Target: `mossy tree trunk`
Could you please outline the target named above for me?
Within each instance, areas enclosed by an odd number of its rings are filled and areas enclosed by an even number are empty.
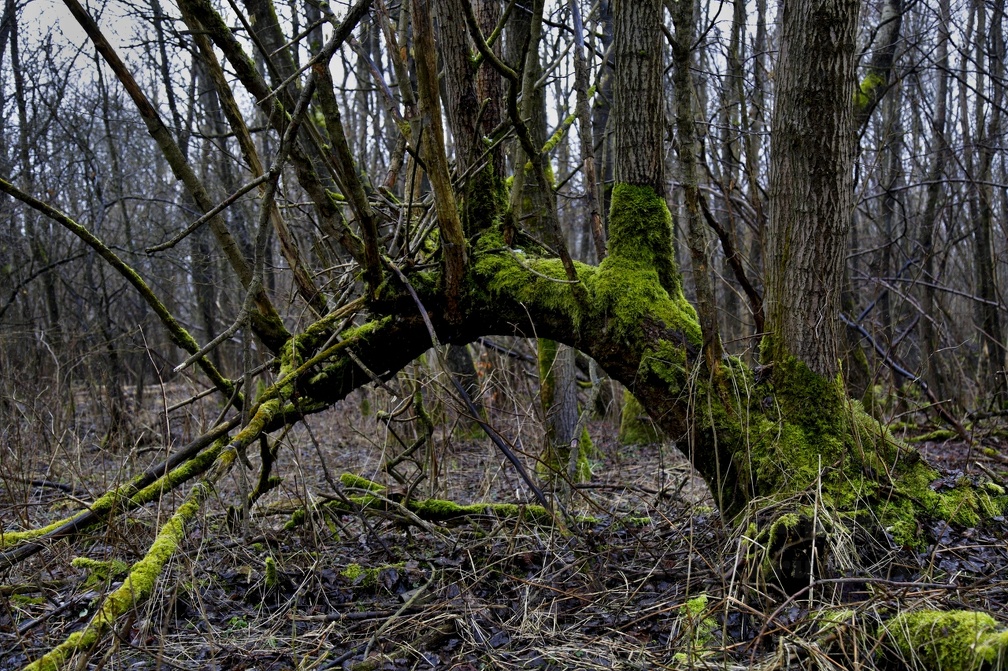
[[[384,282],[293,335],[282,328],[259,330],[281,356],[277,381],[249,401],[249,421],[218,457],[211,475],[227,471],[239,453],[260,436],[328,408],[360,386],[392,377],[436,343],[466,344],[483,335],[503,334],[547,338],[583,351],[629,390],[666,434],[675,440],[707,483],[725,517],[734,518],[759,504],[788,502],[791,511],[771,513],[764,536],[767,548],[806,553],[787,568],[791,578],[808,577],[819,537],[863,521],[886,529],[898,543],[917,543],[921,519],[932,516],[969,526],[1006,509],[1004,491],[964,486],[936,492],[929,484],[939,475],[915,453],[898,444],[846,394],[837,372],[839,287],[852,195],[855,0],[787,0],[784,5],[774,118],[768,254],[766,367],[756,372],[737,359],[705,360],[698,314],[684,296],[672,244],[671,218],[666,204],[665,147],[662,84],[662,1],[614,2],[614,176],[609,223],[609,254],[597,267],[540,256],[532,244],[517,250],[501,221],[499,182],[484,182],[481,202],[490,204],[486,219],[462,234],[441,131],[435,43],[427,0],[412,0],[421,108],[426,130],[421,154],[430,178],[441,241],[439,262],[377,266]],[[83,227],[0,178],[0,188],[61,224],[97,251],[140,292],[181,346],[191,353],[198,347],[140,277]],[[182,8],[225,55],[235,76],[260,100],[268,91],[225,22],[205,0],[184,0]],[[344,249],[362,269],[368,264],[363,242],[338,218],[335,200],[313,169],[308,151],[290,152],[295,172],[321,221],[328,221]],[[154,554],[159,572],[203,498],[199,488],[168,529],[172,547]],[[199,364],[227,399],[234,395],[234,386],[204,360]],[[345,37],[367,9],[359,1],[334,33]],[[283,90],[266,104],[279,106],[269,122],[282,132],[286,123]],[[163,125],[150,105],[137,96],[139,108],[151,110],[151,133],[163,138]],[[166,156],[184,162],[175,144],[162,143]],[[357,310],[369,316],[352,326]],[[122,597],[127,608],[137,596]],[[94,22],[81,11],[77,20]]]
[[[578,416],[574,366],[574,352],[565,345],[546,339],[539,339],[537,345],[540,379],[540,403],[545,431],[541,455],[542,472],[555,474],[565,473],[572,439]],[[509,60],[522,72],[520,114],[526,123],[535,147],[543,147],[547,142],[545,86],[540,83],[543,73],[540,52],[544,3],[539,0],[524,7],[516,5],[508,27]],[[511,196],[511,217],[519,231],[526,234],[514,242],[516,247],[538,247],[542,244],[556,244],[552,231],[559,230],[557,207],[551,170],[545,173],[551,182],[544,182],[532,163],[534,159],[518,145],[516,149],[515,172]]]

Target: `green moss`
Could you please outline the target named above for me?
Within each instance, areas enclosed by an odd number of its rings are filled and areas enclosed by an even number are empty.
[[[79,556],[71,560],[71,566],[86,572],[87,576],[84,582],[85,586],[105,585],[128,572],[130,566],[123,561],[115,559],[111,560],[96,560]]]
[[[578,439],[578,457],[575,476],[577,482],[590,482],[593,472],[593,461],[597,456],[597,449],[592,440],[589,432],[586,426],[584,426]]]
[[[378,586],[380,577],[382,572],[391,569],[401,569],[406,565],[401,562],[399,563],[391,564],[378,567],[364,567],[360,564],[354,563],[350,564],[339,574],[355,585],[370,588]]]
[[[858,89],[855,93],[855,104],[858,112],[862,112],[866,111],[871,102],[879,96],[880,90],[886,83],[886,78],[879,73],[873,70],[867,74],[860,84]]]
[[[351,563],[339,574],[351,581],[355,581],[360,577],[365,574],[365,572],[362,566],[356,563]]]
[[[618,435],[618,442],[623,445],[644,445],[657,443],[661,441],[661,434],[640,403],[628,390],[624,390],[621,420]]]
[[[435,521],[444,521],[456,518],[473,515],[490,515],[501,518],[529,519],[544,523],[552,522],[553,518],[547,510],[539,505],[523,505],[500,503],[490,503],[460,504],[451,501],[440,499],[426,499],[417,501],[410,501],[407,505],[408,509],[424,519]]]
[[[551,152],[559,143],[566,134],[569,128],[574,122],[576,119],[576,113],[572,113],[565,118],[557,129],[542,148],[542,153],[547,154]]]
[[[769,528],[769,545],[772,546],[779,544],[789,533],[797,528],[801,519],[798,513],[787,513],[776,518]]]
[[[990,616],[984,613],[968,611],[955,611],[945,612],[925,610],[903,613],[885,622],[880,629],[880,636],[888,635],[904,662],[913,667],[920,666],[937,671],[971,671],[989,666],[1002,668],[1008,658],[1008,631]]]
[[[267,590],[271,590],[275,588],[279,585],[279,580],[278,571],[275,559],[271,556],[267,556],[265,560],[265,570],[264,583]]]
[[[988,481],[983,484],[983,488],[987,491],[987,493],[994,496],[1001,497],[1005,495],[1006,491],[1004,487],[996,483]]]
[[[684,339],[697,346],[702,342],[700,329],[695,310],[683,296],[676,285],[670,294],[667,288],[668,280],[662,280],[660,270],[634,259],[611,255],[600,264],[597,278],[593,284],[596,305],[603,319],[608,323],[616,338],[628,342],[639,335],[642,324],[648,323],[663,324],[666,328],[682,333]]]
[[[517,518],[528,519],[543,523],[553,522],[552,514],[540,505],[523,505],[503,503],[486,503],[460,504],[450,500],[431,498],[419,500],[410,500],[402,502],[406,508],[422,519],[433,521],[444,521],[472,515],[491,515],[502,518]],[[344,486],[365,490],[374,494],[383,494],[386,487],[356,475],[345,473],[339,477]],[[349,497],[353,503],[364,508],[387,505],[382,499],[371,495]],[[341,502],[335,500],[328,505],[332,508],[342,509]]]
[[[710,653],[707,649],[711,644],[718,626],[717,621],[708,614],[708,598],[706,594],[702,594],[694,598],[687,600],[679,609],[679,625],[687,636],[686,643],[686,651],[677,653],[672,657],[677,664],[692,667],[695,660]]]
[[[340,477],[341,484],[346,487],[359,489],[377,493],[385,490],[384,486],[380,484],[362,477],[349,473],[343,473]]]
[[[681,279],[675,263],[675,255],[672,246],[672,221],[665,200],[656,194],[651,187],[616,184],[612,191],[609,232],[609,249],[610,257],[621,259],[652,269],[657,273],[661,286],[672,296],[681,296]]]
[[[307,514],[305,508],[297,508],[291,515],[289,520],[284,524],[283,531],[292,531],[303,525],[307,519]]]
[[[186,524],[196,516],[202,502],[209,493],[209,488],[200,483],[160,531],[144,557],[132,566],[121,586],[107,596],[102,605],[83,630],[73,633],[62,643],[52,649],[41,658],[25,667],[26,671],[37,671],[61,668],[71,655],[80,650],[87,649],[96,644],[117,618],[148,598],[152,592],[159,575],[183,539]]]
[[[912,436],[908,440],[912,442],[941,442],[955,438],[959,435],[954,430],[950,429],[936,429],[936,430],[916,436]]]

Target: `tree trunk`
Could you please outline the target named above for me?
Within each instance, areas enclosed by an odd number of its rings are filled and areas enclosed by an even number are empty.
[[[856,33],[859,3],[855,0],[789,0],[783,4],[771,147],[769,239],[765,240],[767,335],[764,347],[765,362],[779,362],[790,356],[805,362],[813,372],[830,379],[838,373],[840,289],[843,273],[843,260],[853,203],[853,162],[856,148],[853,121]]]
[[[693,279],[697,298],[696,305],[704,340],[703,348],[708,370],[716,370],[723,353],[718,326],[718,310],[711,277],[709,245],[711,237],[701,213],[698,170],[696,124],[693,102],[694,90],[691,73],[695,26],[693,2],[682,1],[673,4],[673,20],[676,32],[673,49],[677,144],[687,224],[687,238],[692,263]]]
[[[951,21],[950,0],[940,0],[940,17],[936,52],[937,78],[934,97],[935,107],[932,117],[932,146],[936,147],[931,156],[927,174],[926,204],[917,232],[917,245],[922,256],[921,273],[923,284],[919,290],[921,310],[924,316],[921,321],[919,346],[924,378],[939,399],[944,397],[944,384],[941,366],[939,333],[932,316],[936,314],[936,295],[935,286],[938,281],[935,270],[934,257],[934,239],[939,200],[943,197],[941,180],[945,166],[953,162],[946,134],[949,70],[948,44],[950,39],[948,26]]]
[[[1001,121],[1004,97],[1004,59],[1006,55],[1004,31],[1004,0],[995,0],[990,24],[988,60],[990,88],[989,104],[985,105],[982,81],[976,99],[976,117],[977,149],[979,166],[971,185],[974,195],[971,199],[977,296],[981,299],[976,305],[977,321],[981,344],[979,380],[981,385],[1001,398],[1005,393],[1005,348],[1002,331],[994,254],[994,217],[993,160],[1001,135]],[[986,4],[978,1],[976,9],[978,19],[977,34],[985,36]],[[978,42],[977,58],[982,59],[984,50]],[[983,69],[983,60],[977,60],[977,66]]]

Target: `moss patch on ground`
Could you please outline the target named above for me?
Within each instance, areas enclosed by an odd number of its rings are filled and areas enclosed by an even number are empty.
[[[936,671],[972,671],[984,668],[1004,668],[1008,661],[1008,630],[988,614],[971,611],[955,611],[945,612],[929,610],[902,613],[884,623],[880,629],[879,636],[888,636],[904,662],[911,667],[922,667]]]

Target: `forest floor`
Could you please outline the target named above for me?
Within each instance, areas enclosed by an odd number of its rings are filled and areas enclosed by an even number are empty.
[[[858,538],[860,571],[834,572],[791,597],[751,572],[745,535],[725,525],[705,487],[673,445],[619,446],[613,418],[594,420],[588,428],[598,450],[591,482],[561,494],[572,520],[565,531],[550,519],[507,508],[462,514],[447,520],[422,520],[403,511],[402,500],[445,499],[462,504],[485,502],[527,504],[534,500],[512,466],[477,429],[461,426],[437,379],[427,380],[429,409],[445,420],[422,450],[396,468],[405,485],[388,476],[382,467],[418,435],[411,408],[387,423],[381,415],[401,409],[414,381],[397,380],[390,391],[362,391],[284,436],[276,471],[285,480],[255,507],[244,524],[227,511],[246,489],[240,468],[223,483],[161,578],[153,597],[116,625],[115,634],[76,668],[139,669],[387,669],[902,668],[910,662],[890,645],[878,624],[899,611],[927,608],[982,610],[1004,621],[1008,612],[1008,532],[1002,519],[984,529],[956,529],[938,522],[928,532],[935,541],[923,549],[896,548],[884,538]],[[59,541],[0,575],[0,671],[19,668],[83,627],[107,592],[122,583],[123,569],[143,556],[158,529],[183,496],[181,492],[69,541]],[[67,514],[165,455],[157,438],[117,450],[100,446],[83,400],[75,407],[72,427],[42,427],[37,445],[28,440],[28,419],[44,416],[37,400],[8,404],[0,478],[0,520],[5,529],[33,527]],[[510,393],[486,396],[494,425],[529,457],[541,439],[529,373],[518,365],[509,382]],[[953,471],[979,473],[1006,483],[1008,441],[990,431],[972,445],[952,440],[919,443],[928,458]],[[195,404],[165,420],[163,409],[184,395],[184,388],[147,393],[148,432],[190,438],[196,426],[212,418],[212,409]],[[325,504],[361,493],[344,472],[388,485],[389,504],[366,512],[341,510]],[[76,556],[123,563],[95,573],[70,565]]]

